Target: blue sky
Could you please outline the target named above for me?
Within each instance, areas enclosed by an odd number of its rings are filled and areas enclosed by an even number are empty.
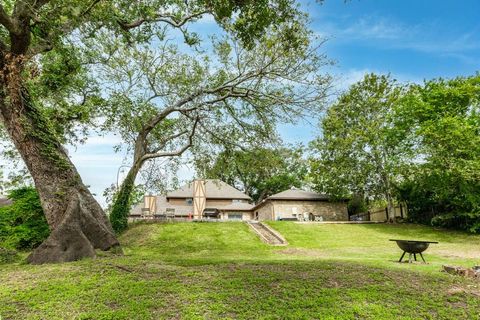
[[[343,90],[353,83],[361,79],[366,72],[390,73],[400,81],[418,82],[435,77],[451,77],[473,74],[480,69],[480,1],[404,0],[364,0],[360,1],[326,0],[322,6],[314,2],[303,2],[302,6],[310,13],[313,29],[318,35],[329,39],[321,50],[337,63],[329,71],[336,75],[335,89]],[[106,203],[101,195],[104,189],[116,181],[118,167],[124,162],[123,155],[113,153],[112,146],[121,141],[113,136],[91,138],[85,145],[69,148],[72,159],[77,166],[84,181],[97,196],[102,205]],[[285,141],[290,143],[311,141],[318,132],[316,125],[319,120],[313,119],[308,123],[302,122],[295,125],[283,125],[278,129]],[[214,22],[206,20],[196,28],[208,31],[215,30]],[[183,168],[179,175],[186,180],[193,174],[190,168]]]
[[[337,77],[336,88],[343,90],[353,83],[360,80],[367,72],[389,73],[400,81],[407,82],[421,82],[425,79],[471,75],[480,70],[480,1],[412,0],[353,0],[349,1],[337,0],[326,0],[321,6],[313,1],[303,3],[303,7],[309,12],[312,22],[312,28],[319,35],[328,39],[322,50],[337,63],[331,70]],[[282,126],[283,138],[289,142],[308,141],[318,132],[315,124],[302,123],[298,126]]]

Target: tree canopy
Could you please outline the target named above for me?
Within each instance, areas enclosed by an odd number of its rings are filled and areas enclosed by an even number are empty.
[[[228,150],[224,151],[209,161],[197,161],[197,170],[205,177],[211,179],[219,179],[228,183],[243,191],[247,194],[257,203],[271,195],[294,187],[301,188],[305,183],[305,179],[308,169],[306,160],[303,157],[303,147],[273,147],[269,148],[261,147],[247,150]]]
[[[400,198],[407,202],[413,219],[423,222],[432,222],[438,225],[465,229],[475,232],[480,232],[480,77],[477,76],[447,80],[441,79],[427,81],[422,85],[412,85],[405,99],[399,105],[397,115],[407,124],[416,140],[415,148],[417,161],[404,171],[404,180],[399,188]]]
[[[394,108],[402,93],[402,87],[389,76],[369,74],[361,81],[355,84],[334,103],[328,110],[321,123],[322,135],[311,144],[315,154],[312,160],[312,170],[311,174],[315,187],[318,191],[325,192],[339,198],[357,196],[367,199],[381,199],[388,202],[389,212],[393,211],[394,184],[397,179],[400,167],[408,160],[409,149],[405,143],[405,133],[403,129],[395,126],[395,120],[393,116]]]
[[[336,196],[359,196],[365,199],[379,198],[388,202],[393,200],[407,202],[410,220],[476,232],[480,232],[480,108],[480,79],[479,75],[449,79],[435,79],[426,81],[422,84],[399,85],[388,76],[367,75],[364,80],[354,85],[331,106],[321,124],[322,136],[312,143],[313,153],[311,177],[317,189]]]

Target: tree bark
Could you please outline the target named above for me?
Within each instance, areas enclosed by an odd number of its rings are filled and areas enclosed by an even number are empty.
[[[128,215],[130,210],[131,200],[132,193],[135,185],[135,181],[143,163],[142,161],[136,161],[130,169],[125,179],[122,183],[115,197],[115,199],[110,215],[110,221],[114,230],[118,233],[122,232],[127,228],[128,224]]]
[[[155,116],[151,122],[138,133],[135,143],[133,160],[133,164],[115,197],[114,203],[110,215],[110,221],[115,231],[119,233],[125,230],[128,224],[128,214],[130,210],[132,192],[133,192],[136,178],[143,165],[146,161],[154,158],[180,156],[192,145],[192,141],[199,119],[198,117],[196,118],[191,132],[188,138],[188,143],[174,151],[159,152],[149,152],[148,137],[150,133],[161,120],[166,118],[171,111],[163,112]],[[164,145],[168,142],[188,132],[177,133],[165,138]]]
[[[75,167],[47,121],[31,100],[27,90],[22,81],[22,62],[20,57],[2,55],[0,63],[1,67],[0,100],[0,118],[16,148],[24,161],[33,179],[40,198],[45,215],[51,231],[50,236],[37,248],[30,255],[27,259],[29,263],[36,264],[72,261],[95,256],[95,249],[108,250],[114,248],[119,248],[119,243],[103,210],[82,181]]]
[[[387,196],[387,209],[389,218],[389,222],[394,223],[396,222],[395,215],[395,211],[394,206],[393,199],[390,193],[387,193],[386,198]]]

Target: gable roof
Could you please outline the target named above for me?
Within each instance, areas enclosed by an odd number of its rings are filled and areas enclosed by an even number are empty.
[[[252,200],[249,196],[224,182],[220,180],[214,179],[205,179],[205,191],[207,199],[235,199]],[[174,191],[167,193],[167,198],[193,198],[193,182],[191,182]]]
[[[271,201],[280,200],[287,200],[310,201],[329,201],[330,199],[329,195],[319,193],[301,190],[293,189],[289,189],[291,190],[286,190],[268,197],[261,202],[255,205],[251,210],[255,210],[261,207],[267,203]]]
[[[291,190],[286,190],[268,197],[266,199],[273,200],[325,200],[329,200],[329,196],[325,194],[321,194],[319,193],[301,190],[293,189],[289,189]]]
[[[247,203],[234,202],[234,203],[227,205],[218,207],[219,210],[226,211],[250,211],[253,209],[254,205]]]

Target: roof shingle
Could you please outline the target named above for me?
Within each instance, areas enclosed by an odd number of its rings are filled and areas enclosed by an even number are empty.
[[[286,190],[268,197],[267,198],[267,199],[272,200],[329,200],[329,199],[328,195],[314,192],[306,191],[302,190],[290,189],[291,190]]]
[[[249,196],[233,187],[224,182],[220,180],[212,179],[205,180],[205,191],[207,199],[235,199],[252,200]],[[193,182],[191,182],[174,191],[167,193],[167,198],[193,198]]]

